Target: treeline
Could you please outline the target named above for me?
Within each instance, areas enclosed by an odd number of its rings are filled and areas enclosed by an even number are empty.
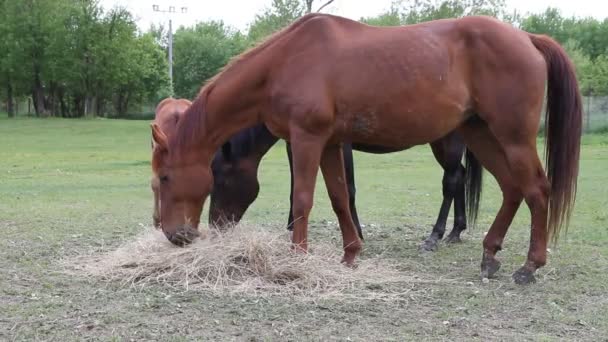
[[[0,41],[0,95],[9,110],[16,99],[27,97],[31,99],[38,115],[59,115],[69,117],[88,115],[124,115],[131,107],[145,103],[156,103],[159,99],[170,95],[173,89],[175,97],[193,98],[203,83],[225,65],[229,59],[307,12],[315,11],[331,2],[327,0],[273,0],[268,8],[254,16],[247,32],[240,32],[219,21],[202,22],[192,27],[180,27],[174,34],[174,87],[169,84],[168,76],[166,31],[164,27],[153,27],[143,33],[138,31],[132,15],[126,10],[117,8],[104,12],[96,0],[56,0],[52,1],[30,0],[1,0],[0,35],[5,38]],[[378,16],[361,18],[363,22],[376,25],[402,25],[437,19],[479,14],[492,15],[530,32],[548,34],[563,44],[575,63],[582,92],[588,96],[608,96],[608,20],[567,17],[552,7],[539,14],[524,14],[507,11],[504,0],[416,0],[412,1],[394,1],[390,9]]]
[[[117,8],[104,12],[97,0],[0,0],[0,77],[1,93],[10,116],[14,114],[15,100],[28,97],[35,113],[40,116],[56,115],[66,117],[80,117],[86,115],[103,115],[109,113],[125,114],[132,103],[158,99],[163,90],[168,90],[167,62],[164,49],[159,45],[153,32],[139,34],[133,15],[124,9]]]

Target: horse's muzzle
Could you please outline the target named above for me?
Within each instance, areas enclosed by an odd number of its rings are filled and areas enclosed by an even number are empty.
[[[178,246],[182,247],[191,243],[192,243],[194,239],[200,236],[200,232],[194,228],[188,227],[183,227],[179,229],[174,233],[170,233],[164,232],[165,235],[170,242]]]

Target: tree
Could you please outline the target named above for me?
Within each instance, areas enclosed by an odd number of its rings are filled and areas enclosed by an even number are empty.
[[[271,6],[267,8],[261,13],[255,15],[254,20],[249,29],[249,38],[252,42],[256,42],[292,23],[295,20],[307,13],[313,12],[315,4],[320,6],[316,9],[316,13],[322,11],[334,2],[334,0],[327,0],[315,2],[315,0],[273,0]]]
[[[253,22],[250,26],[248,35],[251,42],[256,42],[288,25],[296,19],[304,15],[307,9],[300,0],[273,0],[271,7],[266,9],[260,14],[256,14]]]
[[[57,0],[53,1],[31,0],[18,1],[0,0],[0,34],[4,38],[0,42],[0,50],[7,51],[0,56],[0,89],[7,99],[9,110],[12,114],[13,98],[25,95],[31,96],[37,115],[60,115],[70,117],[105,113],[104,106],[110,102],[119,114],[124,114],[132,101],[145,101],[157,98],[168,83],[164,51],[152,34],[140,34],[131,14],[126,9],[117,7],[104,14],[98,0]]]
[[[561,14],[560,9],[550,7],[540,14],[533,14],[524,19],[521,25],[522,29],[528,32],[533,33],[545,34],[550,36],[560,42],[565,44],[569,37],[565,30],[566,20]]]
[[[402,14],[400,12],[399,6],[399,2],[393,2],[390,9],[384,13],[374,17],[364,17],[360,19],[360,21],[370,25],[379,26],[396,26],[401,25],[401,18]]]
[[[195,27],[189,28],[180,27],[174,34],[174,88],[177,97],[191,98],[195,97],[202,85],[203,81],[212,77],[229,61],[231,57],[241,52],[246,47],[247,41],[241,33],[225,26],[223,22],[212,21],[205,23],[198,23]]]
[[[593,63],[588,56],[584,53],[575,40],[571,39],[564,44],[564,48],[575,65],[577,78],[581,92],[585,96],[591,96],[593,91],[592,87],[593,69]]]
[[[361,18],[361,21],[371,25],[382,26],[394,26],[406,24],[413,24],[428,21],[446,18],[456,18],[471,15],[489,15],[505,19],[510,22],[514,22],[520,19],[518,13],[507,14],[504,0],[416,0],[412,1],[394,0],[389,10],[375,17],[367,17]]]

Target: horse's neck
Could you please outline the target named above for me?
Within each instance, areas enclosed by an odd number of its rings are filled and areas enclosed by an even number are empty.
[[[261,63],[252,63],[243,62],[243,65],[239,65],[237,70],[226,72],[215,81],[212,88],[207,96],[206,107],[205,130],[209,145],[217,148],[237,132],[257,124],[260,119],[259,114],[264,102],[263,79],[266,75],[267,68]]]

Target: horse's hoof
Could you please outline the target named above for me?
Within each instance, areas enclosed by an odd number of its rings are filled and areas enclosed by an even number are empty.
[[[355,257],[353,256],[349,256],[345,254],[341,261],[341,263],[345,265],[347,267],[352,269],[356,269],[357,267],[357,265],[355,263]]]
[[[460,237],[461,236],[453,235],[455,236],[450,235],[446,238],[445,242],[448,243],[452,244],[461,243],[462,241]]]
[[[482,256],[481,271],[481,278],[493,278],[497,271],[500,269],[501,265],[500,261],[499,261],[493,257],[485,255],[485,252],[483,258]]]
[[[515,283],[519,285],[525,285],[537,282],[534,275],[534,271],[532,271],[525,267],[521,267],[520,269],[513,273],[512,277]]]
[[[307,244],[301,243],[303,244],[298,244],[292,243],[291,246],[291,250],[296,253],[301,254],[307,254],[308,252]]]
[[[421,243],[420,250],[423,252],[433,252],[437,250],[438,248],[438,240],[434,239],[429,237],[430,238],[425,239],[422,244]]]

